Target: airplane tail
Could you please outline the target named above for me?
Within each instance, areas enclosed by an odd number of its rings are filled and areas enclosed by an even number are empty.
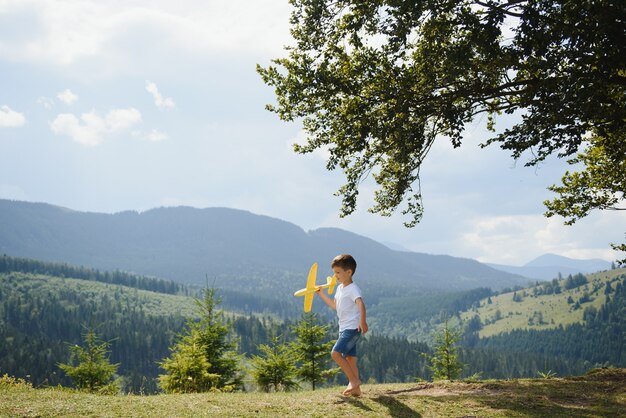
[[[333,275],[332,277],[328,276],[327,278],[328,292],[329,295],[332,294],[336,285],[336,276]]]

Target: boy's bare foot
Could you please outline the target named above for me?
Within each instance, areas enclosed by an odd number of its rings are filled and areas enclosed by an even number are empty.
[[[359,385],[353,388],[348,392],[347,396],[352,396],[357,397],[361,396],[362,393]]]
[[[345,396],[361,396],[361,392],[360,387],[361,382],[354,386],[350,382],[347,387],[343,392],[344,397]]]

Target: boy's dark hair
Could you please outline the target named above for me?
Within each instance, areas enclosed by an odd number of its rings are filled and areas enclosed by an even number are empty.
[[[333,259],[331,264],[331,268],[338,267],[342,268],[345,270],[351,270],[353,275],[356,270],[357,264],[354,258],[349,254],[340,254]]]

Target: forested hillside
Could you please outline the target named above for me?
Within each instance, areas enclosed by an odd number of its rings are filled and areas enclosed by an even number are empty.
[[[156,378],[162,371],[157,364],[167,356],[177,334],[183,331],[186,318],[191,318],[195,314],[193,297],[184,295],[190,292],[180,285],[144,277],[109,273],[31,260],[4,257],[0,276],[0,374],[6,373],[32,381],[36,385],[70,385],[70,381],[58,367],[58,363],[68,361],[68,344],[81,344],[83,335],[88,327],[93,327],[103,340],[111,342],[111,362],[120,364],[119,373],[124,377],[124,391],[151,393],[157,391]],[[430,351],[426,345],[401,339],[392,339],[380,334],[371,337],[363,343],[362,372],[363,379],[384,382],[410,381],[419,376],[427,376],[426,360],[417,353]],[[239,352],[247,356],[259,353],[258,344],[268,344],[271,335],[282,335],[287,341],[293,338],[291,329],[299,317],[295,317],[290,321],[277,321],[268,317],[227,314],[233,329],[232,337],[238,340]],[[180,294],[169,294],[137,288],[171,288]],[[116,281],[126,285],[112,283],[107,277],[117,277]],[[72,274],[83,275],[82,279],[71,278]],[[52,274],[63,271],[61,278]],[[334,332],[327,337],[334,338]]]
[[[174,282],[153,277],[149,277],[123,272],[118,270],[113,272],[103,272],[91,268],[71,266],[66,263],[53,263],[30,259],[11,257],[5,254],[0,257],[0,273],[17,272],[47,275],[57,277],[68,277],[101,282],[105,283],[122,285],[135,288],[170,294],[189,293],[189,288],[180,284]]]
[[[576,374],[594,365],[624,367],[626,362],[626,269],[618,269],[586,276],[581,274],[554,281],[539,283],[536,286],[486,298],[461,316],[465,319],[464,346],[476,352],[484,350],[494,353],[492,357],[509,356],[510,360],[501,366],[514,370],[521,368],[515,360],[527,356],[545,357],[547,363],[541,368],[562,373],[563,367]]]
[[[186,315],[191,315],[191,300],[187,297],[157,293],[124,286],[85,280],[26,273],[8,272],[0,273],[0,342],[0,372],[23,377],[28,376],[35,385],[69,385],[70,381],[58,367],[58,363],[67,361],[69,354],[67,343],[79,344],[88,327],[92,327],[106,340],[111,342],[111,361],[120,364],[119,372],[125,377],[125,384],[129,389],[150,391],[155,389],[156,363],[166,356],[175,335],[182,329]]]
[[[618,284],[623,282],[626,269],[616,269],[587,275],[577,274],[569,276],[565,278],[542,282],[538,282],[533,286],[484,297],[460,316],[465,321],[480,319],[479,337],[487,337],[515,329],[525,329],[544,330],[583,322],[589,310],[597,310],[608,300]]]
[[[518,307],[533,300],[543,306],[550,307],[549,299],[557,290],[553,282],[540,283],[536,286],[498,295],[485,288],[453,293],[422,293],[419,300],[407,295],[399,305],[380,297],[373,306],[373,312],[380,308],[384,315],[372,316],[370,333],[360,346],[360,362],[362,378],[374,382],[403,382],[431,378],[431,372],[422,353],[431,353],[431,348],[423,342],[430,338],[415,337],[421,332],[427,337],[437,330],[439,323],[444,316],[465,318],[459,358],[465,365],[463,377],[479,373],[484,377],[534,377],[539,372],[549,372],[561,375],[578,375],[596,366],[625,366],[624,347],[626,308],[626,270],[621,269],[595,275],[566,278],[559,282],[560,294],[572,292],[579,298],[568,305],[572,315],[580,315],[580,321],[561,324],[549,322],[551,329],[541,329],[547,324],[533,323],[534,329],[510,329],[496,335],[479,338],[479,330],[490,325],[490,306],[508,299]],[[117,272],[113,273],[31,260],[2,257],[0,280],[0,372],[27,378],[37,385],[71,384],[57,365],[68,360],[68,344],[79,344],[86,327],[94,327],[104,341],[111,341],[111,362],[120,364],[119,373],[123,376],[125,391],[152,393],[157,390],[156,378],[161,371],[158,365],[168,354],[176,335],[184,329],[185,319],[194,316],[193,291],[175,283]],[[258,346],[269,342],[272,335],[280,335],[286,341],[294,338],[291,327],[301,318],[296,314],[286,320],[278,315],[244,314],[240,309],[238,314],[227,313],[240,353],[248,356],[259,353]],[[412,301],[419,313],[411,322],[406,310]],[[329,315],[332,326],[328,339],[334,338],[335,320]],[[409,341],[404,333],[408,330],[416,330]]]

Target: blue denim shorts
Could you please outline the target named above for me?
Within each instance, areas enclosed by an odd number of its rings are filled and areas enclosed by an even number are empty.
[[[362,333],[357,329],[347,329],[339,332],[339,337],[334,346],[332,350],[341,353],[345,357],[351,356],[352,357],[357,357],[356,344]]]

